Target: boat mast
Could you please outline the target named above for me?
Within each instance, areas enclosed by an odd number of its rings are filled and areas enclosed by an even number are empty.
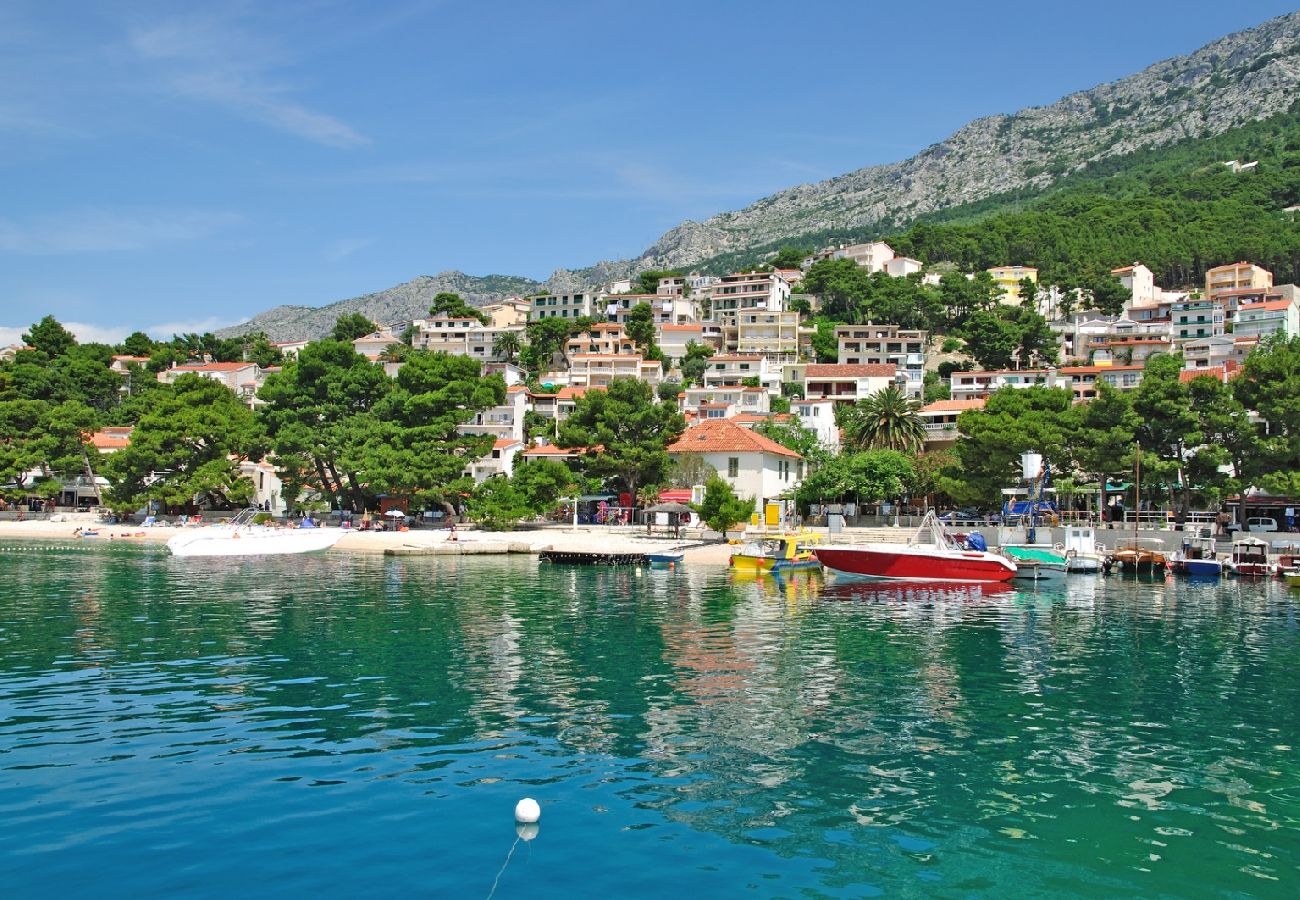
[[[1139,545],[1139,531],[1141,504],[1140,493],[1141,453],[1140,440],[1136,445],[1135,504],[1134,517],[1135,515],[1134,534],[1134,546],[1136,549]]]

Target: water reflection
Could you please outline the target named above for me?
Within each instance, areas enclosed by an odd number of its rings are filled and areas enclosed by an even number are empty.
[[[197,839],[221,831],[211,800],[194,800],[223,771],[274,773],[274,783],[350,789],[355,814],[381,817],[395,790],[430,796],[456,807],[511,782],[577,802],[588,853],[614,829],[664,829],[688,847],[707,836],[763,854],[749,862],[777,879],[770,893],[791,893],[792,859],[817,860],[810,890],[835,892],[853,885],[916,893],[917,878],[955,891],[1067,884],[1077,891],[1136,889],[1152,873],[1165,893],[1195,892],[1207,870],[1226,891],[1253,892],[1296,874],[1300,716],[1296,595],[1273,583],[1134,582],[1088,576],[1037,589],[839,581],[801,572],[786,578],[737,578],[717,569],[581,569],[479,558],[390,560],[330,555],[299,560],[178,560],[154,552],[105,550],[93,555],[38,554],[0,588],[0,807],[54,841],[113,841],[87,835],[87,803],[106,802],[125,820],[146,816],[128,797],[138,760],[190,802],[162,801],[165,820],[194,830]],[[323,815],[327,803],[297,799],[292,815]]]

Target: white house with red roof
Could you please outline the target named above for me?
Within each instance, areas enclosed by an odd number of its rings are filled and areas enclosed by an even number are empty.
[[[639,354],[606,354],[578,353],[570,356],[569,385],[576,387],[606,387],[616,378],[635,378],[653,385],[659,384],[663,379],[663,364],[657,360],[646,360]]]
[[[497,438],[491,450],[486,455],[470,464],[465,474],[473,479],[477,485],[492,477],[512,477],[516,460],[526,447],[524,440],[510,438]]]
[[[961,413],[971,409],[982,409],[986,404],[986,399],[982,397],[940,400],[926,405],[917,411],[917,416],[923,423],[926,435],[925,440],[925,450],[941,449],[955,445],[958,436],[957,419]]]
[[[529,392],[523,384],[507,387],[504,403],[475,413],[469,421],[461,424],[457,430],[460,434],[471,435],[490,435],[499,439],[509,439],[520,442],[524,442],[524,419],[529,406]]]
[[[899,371],[898,367],[893,363],[859,364],[810,364],[803,368],[804,399],[829,399],[841,403],[853,403],[871,396],[894,384]],[[902,385],[906,391],[906,374]]]
[[[256,393],[264,382],[267,372],[253,362],[208,362],[173,366],[158,373],[157,377],[162,383],[172,384],[184,374],[192,374],[222,383],[248,405],[252,407],[258,404]]]
[[[678,458],[694,455],[716,470],[722,478],[730,483],[738,495],[752,497],[759,511],[765,502],[787,494],[795,489],[804,477],[804,461],[800,454],[728,419],[706,419],[686,429],[678,439],[666,448],[669,455]]]
[[[1300,335],[1300,308],[1293,299],[1271,299],[1264,302],[1238,307],[1234,321],[1234,336],[1244,338],[1258,338],[1279,332],[1288,338]]]
[[[743,413],[766,415],[770,410],[770,393],[763,387],[731,386],[713,388],[693,386],[680,393],[678,397],[679,409],[682,413],[708,409],[708,413],[701,413],[702,417],[727,418]]]

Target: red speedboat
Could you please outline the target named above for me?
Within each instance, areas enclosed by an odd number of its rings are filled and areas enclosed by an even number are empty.
[[[1015,563],[1000,555],[980,549],[967,549],[945,530],[930,511],[911,540],[905,544],[882,543],[832,544],[815,547],[814,552],[823,566],[837,573],[871,579],[925,582],[949,582],[972,583],[1009,581],[1018,572]]]

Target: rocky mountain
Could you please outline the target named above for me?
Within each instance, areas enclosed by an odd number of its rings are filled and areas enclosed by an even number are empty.
[[[1050,105],[976,119],[946,139],[901,162],[866,168],[820,182],[798,186],[762,199],[742,210],[720,214],[702,222],[687,221],[666,233],[636,260],[607,261],[579,271],[557,270],[545,285],[550,290],[578,289],[650,269],[689,268],[716,256],[816,234],[872,229],[887,234],[924,215],[1017,190],[1049,187],[1056,179],[1101,159],[1217,133],[1283,112],[1300,97],[1300,12],[1219,39],[1191,54],[1162,61],[1133,76],[1070,95]],[[443,280],[468,297],[500,296],[475,279],[457,272],[445,274],[316,310],[275,309],[232,331],[262,328],[267,317],[303,336],[322,333],[321,322],[357,309],[376,319],[397,320],[419,304],[395,305],[413,293],[410,286]],[[539,287],[523,278],[511,280],[525,286],[505,292],[526,293]],[[396,293],[393,307],[385,309],[380,299]]]
[[[330,333],[337,318],[344,314],[358,312],[380,325],[403,323],[426,316],[434,296],[443,291],[458,293],[472,304],[480,306],[505,296],[535,294],[545,286],[530,279],[511,276],[476,277],[457,271],[447,271],[434,276],[421,276],[386,290],[336,302],[323,307],[280,306],[259,314],[246,322],[218,332],[223,337],[261,331],[271,340],[317,339]]]

